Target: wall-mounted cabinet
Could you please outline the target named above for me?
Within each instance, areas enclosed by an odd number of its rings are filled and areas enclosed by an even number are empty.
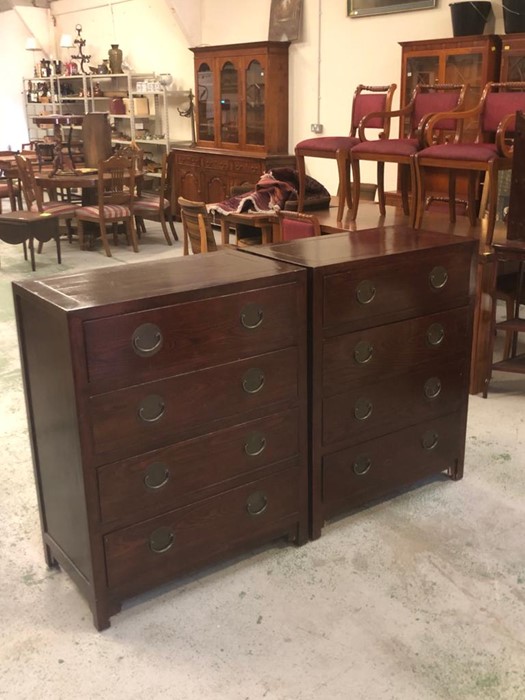
[[[194,54],[195,76],[197,145],[203,147],[249,151],[273,154],[287,153],[288,146],[288,42],[257,42],[254,43],[192,48]]]

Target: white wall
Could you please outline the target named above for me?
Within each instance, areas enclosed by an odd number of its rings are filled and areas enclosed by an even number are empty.
[[[290,120],[289,145],[292,152],[295,142],[311,136],[310,124],[319,120],[324,126],[324,135],[348,133],[352,95],[357,84],[400,83],[400,41],[453,36],[448,3],[440,0],[436,9],[351,20],[346,14],[346,0],[303,0],[303,23],[301,39],[290,46]],[[187,49],[191,40],[199,35],[194,24],[201,17],[201,43],[210,45],[265,40],[267,35],[271,0],[117,0],[107,3],[96,0],[58,0],[51,5],[56,19],[56,42],[62,32],[73,34],[75,23],[81,23],[87,44],[84,52],[92,54],[91,63],[96,64],[106,57],[111,43],[119,43],[129,64],[137,71],[172,72],[175,89],[193,88],[193,54]],[[4,70],[2,104],[6,99],[16,118],[12,127],[6,124],[4,109],[0,109],[0,144],[18,146],[20,142],[20,118],[22,106],[20,88],[23,74],[31,70],[31,59],[23,49],[27,32],[11,11],[1,14],[0,57],[3,66],[13,65],[11,72]],[[308,171],[332,191],[336,189],[337,179],[334,164],[320,159],[308,159]],[[189,121],[175,114],[170,116],[170,131],[173,139],[189,139]],[[486,28],[486,32],[503,33],[502,7],[493,3],[495,19]],[[363,172],[363,180],[374,181],[373,165]],[[319,25],[320,30],[320,92],[318,101],[318,73]],[[388,187],[394,186],[394,170],[386,175]]]

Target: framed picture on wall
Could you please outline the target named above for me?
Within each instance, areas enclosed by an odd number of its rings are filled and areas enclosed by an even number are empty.
[[[352,18],[357,18],[365,16],[377,15],[426,9],[430,9],[436,7],[437,0],[347,0],[347,14]]]
[[[271,41],[291,41],[299,39],[302,10],[302,0],[272,0],[270,12],[269,31],[268,39]]]

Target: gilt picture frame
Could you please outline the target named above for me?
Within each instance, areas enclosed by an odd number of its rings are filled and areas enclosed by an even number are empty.
[[[271,0],[268,41],[293,41],[299,39],[301,26],[302,10],[302,0]]]

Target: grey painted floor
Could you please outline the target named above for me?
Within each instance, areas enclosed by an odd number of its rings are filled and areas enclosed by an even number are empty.
[[[46,570],[42,553],[10,289],[11,280],[182,254],[180,244],[168,249],[157,227],[150,225],[138,256],[121,245],[109,261],[100,250],[82,252],[64,242],[64,266],[57,266],[51,243],[38,258],[36,274],[30,272],[19,248],[0,243],[0,348],[1,461],[0,514],[2,530],[0,549],[0,698],[77,698],[206,700],[210,699],[249,700],[518,700],[525,698],[525,536],[524,379],[496,374],[487,400],[471,397],[464,480],[456,483],[439,479],[326,525],[320,540],[299,548],[279,543],[129,601],[104,633],[95,632],[87,605],[64,573]]]

